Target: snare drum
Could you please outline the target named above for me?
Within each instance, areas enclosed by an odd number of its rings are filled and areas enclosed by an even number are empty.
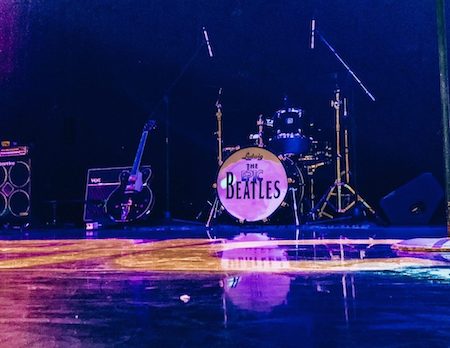
[[[275,154],[263,148],[255,147],[251,147],[241,149],[235,152],[224,162],[219,171],[217,179],[217,193],[221,203],[225,210],[232,216],[236,218],[240,221],[245,221],[252,222],[265,220],[277,210],[285,199],[289,186],[289,180],[285,165]],[[298,179],[294,180],[298,184]]]

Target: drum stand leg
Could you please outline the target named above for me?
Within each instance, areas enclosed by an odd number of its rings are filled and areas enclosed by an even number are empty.
[[[342,102],[339,89],[335,90],[335,100],[331,100],[331,106],[335,109],[336,153],[336,158],[335,162],[336,168],[336,178],[334,183],[328,190],[319,202],[316,207],[311,210],[310,216],[320,218],[325,217],[331,219],[335,218],[336,214],[346,214],[360,202],[371,214],[376,216],[376,212],[349,184],[350,178],[349,150],[348,131],[346,126],[344,130],[344,139],[341,138],[341,115],[340,111]],[[341,155],[341,143],[343,139],[344,147],[344,160]],[[344,99],[344,116],[347,116],[346,105],[346,99]],[[344,161],[344,173],[341,172],[342,165],[342,161]],[[328,206],[332,210],[325,211]],[[335,204],[332,203],[332,199],[334,199]]]
[[[299,226],[300,224],[298,213],[298,207],[297,203],[296,194],[297,189],[295,188],[291,188],[289,189],[292,193],[293,209],[293,213],[295,222],[295,226]]]
[[[376,216],[376,212],[349,184],[337,183],[331,186],[327,192],[323,197],[315,209],[311,212],[311,216],[321,218],[325,217],[331,219],[335,218],[335,213],[344,214],[348,212],[355,207],[357,203],[361,203],[371,214]],[[347,196],[352,196],[351,200],[347,202],[343,202],[342,199]],[[337,198],[336,199],[336,206],[331,202],[333,197]],[[329,207],[332,210],[325,210]]]
[[[217,138],[217,159],[219,169],[223,162],[223,149],[222,144],[223,146],[222,131],[222,106],[220,101],[222,92],[222,88],[220,88],[218,94],[218,98],[215,105],[217,109],[216,113],[217,125],[217,132],[215,133]],[[215,198],[210,210],[206,224],[206,226],[208,229],[211,225],[213,219],[215,220],[220,209],[220,202],[217,195],[217,191],[215,192]],[[212,186],[216,189],[214,185]]]
[[[316,205],[315,203],[316,195],[315,197],[314,184],[314,179],[315,178],[311,177],[310,182],[310,195],[311,207],[314,211]],[[312,217],[314,221],[316,218],[316,216],[314,215]]]
[[[220,208],[220,202],[217,196],[216,196],[212,205],[209,213],[207,223],[206,221],[206,226],[208,229],[211,225],[212,221],[216,219],[217,217],[218,212]]]

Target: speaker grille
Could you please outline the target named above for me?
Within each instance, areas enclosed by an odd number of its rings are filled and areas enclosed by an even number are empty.
[[[23,155],[17,155],[21,152],[15,152],[13,148],[9,148],[7,153],[2,149],[2,155],[0,161],[0,224],[24,225],[28,221],[31,211],[31,160],[29,157],[27,148],[24,147]],[[4,154],[17,154],[9,157]]]
[[[26,186],[30,181],[31,175],[31,169],[29,165],[25,162],[21,161],[17,161],[14,165],[9,168],[9,179],[12,185],[16,187],[17,188],[22,188]]]

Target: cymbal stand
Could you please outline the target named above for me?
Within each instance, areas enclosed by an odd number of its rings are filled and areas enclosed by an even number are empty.
[[[222,106],[220,100],[221,95],[222,91],[222,88],[220,88],[218,98],[215,105],[216,107],[217,131],[215,132],[217,140],[218,156],[217,154],[218,169],[223,163],[223,150],[222,127]],[[208,229],[211,225],[212,220],[216,218],[218,214],[221,209],[221,204],[216,191],[215,198],[210,210],[206,224],[206,226]],[[212,186],[216,189],[217,182]]]
[[[344,161],[345,167],[344,172],[346,184],[350,182],[350,170],[349,149],[349,138],[348,125],[347,98],[344,98],[343,101],[343,109],[344,131]]]
[[[258,133],[258,135],[257,146],[262,148],[264,147],[263,134],[263,129],[264,123],[263,118],[262,120],[263,115],[259,115],[259,117],[257,121]]]
[[[223,163],[223,153],[222,146],[223,148],[222,131],[222,106],[220,102],[220,97],[222,92],[222,88],[220,88],[219,91],[219,97],[215,104],[217,109],[216,113],[217,125],[217,130],[216,134],[217,138],[218,154],[217,161],[218,159],[218,167],[220,167]]]
[[[356,191],[350,184],[349,136],[347,125],[345,123],[344,130],[343,144],[344,150],[344,173],[341,172],[342,167],[341,140],[341,110],[342,102],[339,88],[335,92],[335,99],[331,101],[331,105],[335,110],[336,151],[335,161],[336,169],[336,176],[334,184],[328,190],[310,214],[313,217],[320,217],[334,218],[336,214],[345,214],[351,209],[355,207],[357,203],[361,203],[371,214],[376,215],[375,211],[369,205]],[[358,84],[368,97],[375,102],[375,98],[346,62],[342,58],[316,27],[314,19],[311,23],[312,35],[310,48],[314,50],[314,33],[316,33],[320,40],[333,54],[338,61],[342,65]],[[347,108],[346,101],[344,98],[344,116],[347,117]],[[326,211],[327,207],[331,207],[331,211]],[[335,204],[331,203],[333,198]],[[342,198],[346,198],[345,203]],[[348,200],[351,196],[353,199]]]
[[[335,163],[336,175],[334,184],[328,190],[319,202],[315,209],[310,213],[313,217],[317,215],[318,218],[326,217],[332,219],[336,217],[336,214],[345,214],[355,207],[357,203],[361,203],[372,215],[376,214],[372,207],[362,198],[350,184],[350,170],[349,147],[349,134],[346,124],[344,127],[344,135],[342,139],[341,131],[341,115],[342,101],[339,88],[335,92],[335,99],[331,101],[331,107],[335,109],[335,128],[336,142]],[[346,99],[344,99],[344,115],[347,116],[346,105]],[[344,146],[344,158],[341,151],[342,142]]]

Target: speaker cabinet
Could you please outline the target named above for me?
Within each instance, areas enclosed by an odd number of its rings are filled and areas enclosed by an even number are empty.
[[[131,171],[131,167],[114,167],[110,168],[96,168],[88,170],[85,194],[85,199],[83,219],[85,223],[98,223],[103,225],[113,223],[105,211],[105,203],[109,196],[120,184],[120,177],[122,172],[127,171],[127,172]],[[151,170],[151,166],[142,166],[139,170]]]
[[[29,222],[29,218],[31,213],[31,161],[29,154],[28,147],[24,147],[4,148],[0,149],[0,223],[4,225],[8,224],[17,225],[23,225]]]
[[[438,206],[443,198],[444,194],[443,189],[431,173],[424,173],[389,194],[381,199],[380,205],[391,223],[397,225],[423,225],[429,223]]]

